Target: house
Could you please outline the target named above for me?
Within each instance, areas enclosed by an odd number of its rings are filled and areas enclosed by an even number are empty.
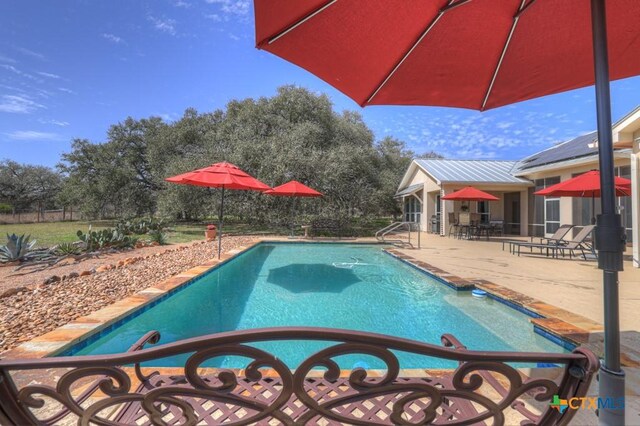
[[[506,234],[540,236],[551,235],[562,223],[570,223],[579,227],[590,223],[592,215],[592,200],[583,198],[549,198],[532,195],[536,191],[598,167],[598,147],[597,134],[593,132],[556,145],[517,161],[418,159],[413,160],[400,183],[396,196],[403,204],[403,221],[420,223],[421,229],[447,235],[451,218],[459,213],[462,204],[469,205],[470,211],[480,213],[483,221],[502,220]],[[615,174],[632,180],[632,197],[617,197],[618,206],[627,235],[627,241],[633,243],[634,266],[640,267],[640,166],[637,161],[640,156],[640,106],[613,125],[614,155]],[[471,202],[447,201],[440,199],[445,195],[470,185],[500,198],[495,202]],[[595,199],[596,215],[600,212],[599,199]]]

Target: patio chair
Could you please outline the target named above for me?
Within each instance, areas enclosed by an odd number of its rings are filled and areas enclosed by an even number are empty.
[[[568,241],[563,238],[570,232],[574,225],[566,224],[562,224],[551,237],[533,237],[532,235],[530,242],[522,241],[510,241],[509,244],[510,251],[513,255],[518,247],[518,255],[520,252],[520,246],[529,247],[532,252],[534,247],[540,248],[543,247],[545,248],[549,245],[557,245],[566,244]],[[534,238],[539,238],[539,242],[534,242]],[[548,254],[549,250],[547,250]]]
[[[466,212],[460,212],[458,218],[457,237],[460,239],[464,237],[467,238],[471,235],[471,227],[472,225],[470,213]]]
[[[494,352],[468,350],[451,335],[442,335],[443,347],[396,337],[356,331],[305,327],[282,327],[228,332],[193,338],[145,349],[144,344],[157,342],[160,333],[149,332],[127,352],[118,354],[55,358],[0,360],[0,424],[112,424],[116,425],[187,424],[278,424],[291,425],[344,424],[391,425],[396,424],[506,424],[549,425],[567,425],[578,410],[570,406],[561,412],[550,405],[554,394],[566,399],[584,397],[599,366],[598,358],[589,349],[577,348],[571,353]],[[305,358],[294,370],[281,359],[253,345],[264,341],[302,342],[325,342],[324,348],[300,346]],[[450,369],[404,369],[398,350],[426,359],[437,358],[454,362]],[[373,370],[355,366],[343,371],[337,362],[343,354],[377,359],[380,365]],[[556,374],[530,377],[513,365],[519,363],[544,363],[558,365]],[[208,366],[211,361],[228,356],[247,358],[244,368],[220,368]],[[169,357],[179,357],[184,363],[177,367],[146,367]]]
[[[584,259],[586,259],[586,253],[587,251],[595,255],[595,251],[593,246],[587,239],[594,229],[596,225],[588,225],[583,227],[581,231],[571,240],[562,240],[558,242],[553,242],[546,244],[529,243],[517,244],[519,257],[521,247],[538,248],[542,250],[546,250],[547,254],[552,253],[553,257],[557,257],[558,252],[561,252],[564,258],[565,251],[569,251],[570,258],[572,258],[575,251],[580,250]]]
[[[457,220],[454,212],[449,212],[448,215],[449,228],[448,233],[448,237],[450,237],[453,229],[454,236],[456,236],[458,232],[459,225],[458,218]]]
[[[502,220],[491,220],[489,224],[490,226],[491,234],[494,236],[503,236],[504,228],[504,221]]]

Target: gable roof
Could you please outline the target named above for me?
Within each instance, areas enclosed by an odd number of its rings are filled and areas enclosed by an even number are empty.
[[[520,160],[517,165],[515,172],[522,172],[528,169],[540,166],[597,154],[598,148],[596,143],[597,139],[597,132],[592,132],[564,142]]]
[[[513,161],[477,160],[457,160],[435,159],[416,159],[415,162],[427,173],[440,183],[448,182],[465,183],[484,183],[507,184],[530,184],[528,180],[517,177],[512,174],[512,171],[517,162]]]

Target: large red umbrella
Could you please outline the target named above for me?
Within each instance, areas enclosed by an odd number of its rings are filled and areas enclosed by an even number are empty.
[[[599,171],[592,170],[538,191],[534,193],[536,195],[562,197],[600,197],[601,193],[600,184],[600,175]],[[631,196],[631,180],[616,176],[614,180],[616,196]]]
[[[243,171],[233,164],[226,162],[220,162],[207,167],[167,178],[165,180],[173,183],[206,187],[222,188],[219,217],[218,234],[218,258],[220,258],[222,229],[223,223],[225,189],[242,190],[267,191],[272,188]]]
[[[592,217],[591,222],[595,225],[595,198],[601,196],[600,183],[600,172],[593,170],[538,191],[533,194],[536,195],[551,197],[571,197],[592,198],[592,203],[591,207]],[[615,192],[618,197],[631,195],[631,180],[617,176],[614,178]]]
[[[467,187],[449,194],[442,197],[443,200],[475,201],[495,201],[499,200],[499,198],[471,186],[467,186]]]
[[[292,180],[282,185],[275,187],[271,190],[265,191],[265,194],[275,196],[298,197],[322,197],[323,194],[295,180]],[[294,204],[292,201],[291,212],[291,236],[294,237]]]
[[[605,316],[605,360],[600,375],[600,392],[603,397],[624,397],[624,374],[620,367],[620,341],[618,295],[618,271],[622,270],[625,233],[616,210],[609,80],[640,75],[640,0],[482,0],[306,0],[254,0],[256,19],[256,40],[258,48],[267,50],[312,72],[363,106],[381,104],[451,106],[484,110],[537,97],[595,84],[602,192],[601,196],[602,210],[596,230],[599,268],[603,269]],[[601,420],[608,424],[624,424],[624,411],[604,406],[599,412]]]

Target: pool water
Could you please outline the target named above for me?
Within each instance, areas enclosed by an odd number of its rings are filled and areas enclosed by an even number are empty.
[[[61,355],[101,354],[122,352],[149,330],[160,330],[162,343],[224,331],[279,326],[313,326],[361,330],[408,338],[439,345],[441,334],[451,333],[471,350],[565,352],[563,348],[535,333],[527,315],[490,298],[474,298],[469,291],[455,291],[434,278],[384,253],[380,246],[356,244],[262,243],[209,273],[147,310],[93,341],[70,349]],[[321,342],[267,342],[254,345],[272,352],[293,368],[314,351],[328,345]],[[448,368],[454,366],[453,362],[404,353],[399,353],[402,368]],[[379,360],[346,355],[337,360],[345,369],[356,364],[373,368],[380,367]],[[210,360],[209,366],[244,367],[247,360],[229,357]],[[183,366],[184,356],[153,361],[156,366]]]

